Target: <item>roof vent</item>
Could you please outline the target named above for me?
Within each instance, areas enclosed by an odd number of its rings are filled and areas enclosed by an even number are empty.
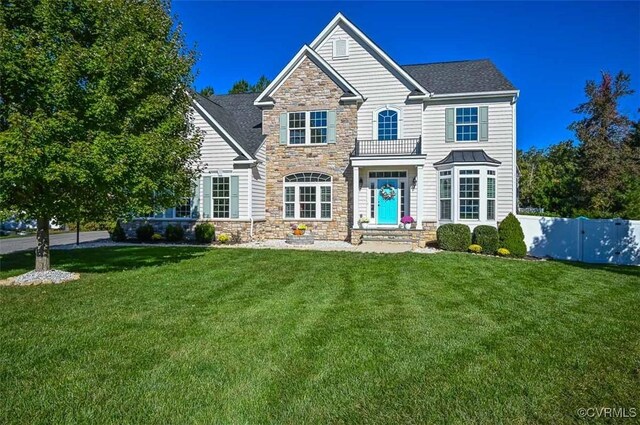
[[[347,40],[343,39],[336,39],[338,40],[334,40],[333,51],[333,57],[336,58],[344,58],[348,57],[348,47]]]

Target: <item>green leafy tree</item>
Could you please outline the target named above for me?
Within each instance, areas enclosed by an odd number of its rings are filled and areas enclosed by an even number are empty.
[[[214,95],[214,90],[212,86],[204,86],[199,92],[199,94],[205,97],[208,97]]]
[[[229,94],[236,94],[249,93],[250,91],[250,86],[249,84],[246,80],[242,79],[238,81],[234,83],[234,84],[229,92]]]
[[[266,76],[262,75],[254,85],[252,86],[250,91],[253,93],[260,93],[266,89],[267,87],[271,82]]]
[[[632,137],[633,123],[628,117],[620,113],[618,105],[621,98],[634,93],[630,86],[630,75],[620,72],[614,77],[605,71],[600,82],[588,81],[585,87],[587,101],[576,108],[574,112],[583,115],[583,118],[571,124],[569,128],[574,130],[579,141],[579,167],[581,186],[582,209],[589,212],[592,216],[603,217],[614,215],[623,210],[620,194],[625,193],[629,182],[628,175],[635,172],[632,162],[629,142]]]
[[[45,0],[20,2],[2,1],[0,12],[0,169],[0,209],[37,219],[36,271],[49,269],[49,221],[53,218],[61,222],[122,217],[132,213],[144,213],[171,205],[189,192],[191,181],[196,175],[200,138],[195,135],[189,119],[190,101],[187,89],[192,83],[191,68],[194,62],[194,53],[186,48],[179,26],[174,26],[165,1],[89,0]]]

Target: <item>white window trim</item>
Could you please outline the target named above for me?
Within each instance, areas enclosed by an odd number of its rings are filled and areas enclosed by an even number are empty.
[[[454,139],[455,143],[478,143],[480,136],[480,107],[476,105],[469,105],[465,106],[459,106],[455,107],[454,112]],[[457,124],[457,111],[460,109],[467,109],[469,108],[475,108],[477,111],[477,120],[476,124],[470,123]],[[476,125],[477,129],[476,136],[476,140],[457,140],[457,130],[458,126],[462,126],[463,125]]]
[[[349,56],[349,39],[340,37],[332,41],[332,58],[335,59],[347,59]],[[344,41],[345,43],[345,54],[343,55],[338,55],[337,52],[337,42],[339,41]]]
[[[330,181],[316,182],[283,182],[282,205],[282,214],[283,220],[294,221],[333,221],[333,181],[332,177]],[[300,216],[300,198],[299,187],[316,187],[316,217],[314,218]],[[321,202],[321,187],[329,187],[331,192],[330,207],[330,218],[321,218],[321,206],[327,202]],[[294,187],[294,217],[286,217],[286,187]]]
[[[385,105],[373,111],[372,124],[372,140],[379,140],[378,129],[378,114],[383,111],[390,110],[397,112],[398,116],[398,139],[404,139],[403,118],[403,108],[398,106],[389,105]]]
[[[328,119],[328,110],[324,109],[319,110],[301,111],[291,111],[287,112],[287,145],[292,147],[301,146],[324,146],[328,145],[328,120],[326,127],[312,127],[315,128],[327,128],[327,140],[323,143],[311,143],[311,120],[310,116],[312,112],[323,112],[327,113],[327,121]],[[305,113],[305,144],[292,144],[290,141],[290,129],[289,125],[290,119],[290,113]]]
[[[454,191],[455,185],[453,180],[454,176],[453,170],[454,169],[450,168],[438,170],[438,193],[437,212],[438,222],[448,223],[453,221],[455,209],[455,202],[454,200],[455,196]],[[441,180],[448,179],[450,180],[450,194],[449,198],[443,199],[441,197]],[[450,218],[446,219],[442,219],[441,212],[441,200],[450,200]],[[442,175],[441,173],[449,171],[449,175]]]
[[[231,175],[227,174],[215,174],[210,176],[212,180],[211,181],[211,216],[210,218],[215,220],[220,219],[230,219],[231,207]],[[214,186],[213,179],[220,179],[220,178],[228,180],[229,193],[227,197],[214,197]],[[228,199],[228,209],[226,217],[214,217],[214,212],[215,208],[214,201],[216,199]]]

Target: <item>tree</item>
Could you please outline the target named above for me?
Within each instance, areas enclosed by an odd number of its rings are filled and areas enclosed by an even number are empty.
[[[214,95],[214,90],[212,86],[204,86],[199,92],[199,94],[205,97],[208,97]]]
[[[175,28],[168,12],[168,3],[161,0],[134,2],[124,0],[84,1],[43,0],[39,2],[3,2],[0,11],[0,169],[0,210],[10,211],[37,219],[36,271],[49,270],[49,220],[74,221],[81,217],[87,219],[118,218],[135,213],[147,213],[173,204],[190,191],[191,182],[196,174],[200,139],[194,133],[189,117],[190,101],[187,89],[192,83],[191,68],[194,62],[194,53],[186,48],[179,25]]]
[[[603,72],[601,82],[588,81],[584,89],[588,100],[573,111],[584,116],[583,118],[571,124],[569,128],[574,130],[579,141],[579,167],[581,186],[582,208],[595,216],[605,217],[622,211],[620,194],[626,192],[627,177],[633,170],[628,143],[632,136],[632,123],[629,118],[619,112],[618,105],[620,98],[634,93],[630,88],[630,75],[620,72],[613,78],[609,73]]]
[[[229,94],[234,94],[249,93],[250,91],[250,86],[249,84],[246,80],[242,79],[238,81],[234,83],[234,84],[229,92]]]
[[[266,76],[262,75],[254,85],[252,86],[250,91],[253,93],[260,93],[266,89],[267,87],[271,82]]]

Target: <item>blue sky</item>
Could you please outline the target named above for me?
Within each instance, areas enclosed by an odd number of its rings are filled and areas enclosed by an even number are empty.
[[[635,94],[622,102],[621,109],[635,119],[639,118],[640,92],[640,2],[447,2],[246,2],[174,1],[172,10],[183,24],[188,43],[196,46],[198,53],[196,88],[212,85],[218,94],[225,94],[236,80],[243,78],[253,83],[263,74],[273,79],[304,43],[310,43],[339,10],[400,64],[407,64],[483,58],[490,58],[521,91],[518,107],[518,148],[525,149],[534,146],[541,147],[574,137],[567,127],[577,116],[570,111],[584,100],[583,88],[586,80],[599,78],[602,71],[630,73]]]

